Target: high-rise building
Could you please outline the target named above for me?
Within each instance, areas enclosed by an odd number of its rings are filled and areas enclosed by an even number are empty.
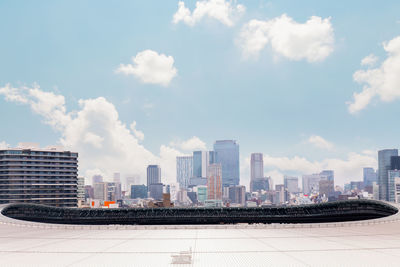
[[[245,186],[241,185],[237,185],[239,186],[230,186],[229,189],[229,199],[230,203],[235,204],[240,204],[240,205],[244,206],[246,201],[245,198],[245,192],[246,194]]]
[[[334,171],[332,170],[323,170],[320,174],[321,176],[325,176],[328,181],[330,181],[334,182]]]
[[[284,186],[286,190],[290,193],[295,193],[299,192],[298,181],[298,177],[294,177],[286,176],[285,174],[284,179]]]
[[[161,183],[153,183],[155,184],[150,184],[148,189],[149,191],[150,197],[156,200],[162,200],[163,198],[163,184]]]
[[[140,198],[142,199],[147,198],[147,187],[144,185],[131,185],[131,199],[135,199]]]
[[[400,178],[398,177],[396,177],[395,180],[395,201],[396,203],[400,203]]]
[[[250,187],[251,192],[258,192],[262,190],[263,190],[267,191],[272,189],[273,187],[272,182],[271,184],[272,180],[270,177],[266,177],[262,178],[256,178],[251,181],[250,182]]]
[[[377,174],[374,168],[369,167],[365,167],[364,169],[363,167],[363,179],[364,185],[365,187],[374,185],[373,184],[373,182],[377,182]]]
[[[76,207],[78,200],[78,177],[77,173],[78,169],[78,153],[75,152],[65,151],[58,147],[50,147],[42,149],[37,145],[21,143],[18,148],[14,148],[0,149],[0,176],[1,180],[0,189],[0,204],[9,203],[33,203],[63,207]]]
[[[239,163],[239,146],[235,140],[217,140],[214,144],[214,150],[216,154],[216,163],[220,163],[222,168],[222,180],[223,186],[238,185],[240,180]]]
[[[208,169],[207,182],[207,199],[210,200],[222,200],[222,169],[221,164],[211,164]]]
[[[103,177],[100,175],[94,175],[92,178],[92,184],[94,187],[94,184],[98,183],[102,183],[103,181]]]
[[[332,180],[326,180],[324,179],[319,181],[319,193],[320,195],[324,195],[329,198],[333,196],[334,196],[334,181]]]
[[[93,189],[94,187],[94,199],[96,199],[106,201],[115,201],[120,200],[122,199],[121,192],[121,184],[112,182],[101,182],[103,183],[98,183],[94,184]]]
[[[397,198],[396,191],[397,193],[396,183],[396,179],[400,179],[400,170],[389,170],[388,173],[388,201],[393,202],[397,202]]]
[[[327,177],[326,176],[322,176],[319,174],[312,174],[310,175],[303,175],[302,178],[302,182],[303,192],[305,195],[314,194],[318,194],[319,192],[319,183],[322,178],[325,178],[327,181]]]
[[[388,185],[389,181],[388,172],[391,168],[391,157],[394,156],[398,156],[398,150],[396,149],[386,149],[378,151],[378,175],[379,195],[379,199],[388,201],[389,200],[388,191]]]
[[[400,170],[400,156],[392,156],[391,159],[391,170]]]
[[[160,184],[161,182],[161,168],[157,165],[148,165],[147,170],[147,188],[149,192],[150,190],[150,185],[155,184]]]
[[[100,183],[95,183],[93,186],[94,195],[94,199],[101,200],[106,200],[107,192],[106,187],[106,183],[102,182],[98,182]]]
[[[85,201],[85,178],[83,177],[78,177],[77,186],[77,194],[78,200],[83,201]]]
[[[258,191],[254,189],[253,185],[255,184],[254,181],[258,179],[263,179],[264,177],[263,158],[263,154],[261,153],[253,153],[251,154],[250,167],[250,191],[253,192]]]
[[[204,204],[207,199],[207,186],[197,186],[197,196],[198,202],[202,203]]]
[[[251,180],[258,178],[262,178],[264,177],[263,154],[261,153],[252,153],[251,156],[250,168],[251,176]]]
[[[192,177],[193,173],[193,157],[191,156],[179,156],[177,157],[176,158],[176,164],[177,180],[178,184],[179,182],[180,188],[188,188],[188,187],[190,183],[190,178]]]

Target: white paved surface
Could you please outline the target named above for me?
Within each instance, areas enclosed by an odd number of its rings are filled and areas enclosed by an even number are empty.
[[[354,223],[286,225],[176,226],[72,226],[32,223],[15,220],[0,216],[0,266],[200,266],[366,266],[400,266],[400,214],[388,218]],[[188,250],[192,251],[192,264],[172,264],[172,256]]]

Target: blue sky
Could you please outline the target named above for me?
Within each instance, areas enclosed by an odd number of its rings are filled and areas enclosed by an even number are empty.
[[[245,6],[245,11],[232,15],[232,25],[226,25],[218,19],[205,15],[192,26],[184,22],[173,23],[173,16],[178,10],[178,1],[17,1],[1,1],[0,8],[0,88],[9,84],[14,88],[33,87],[36,82],[42,90],[64,96],[67,112],[81,110],[78,101],[103,97],[115,107],[121,122],[128,126],[136,120],[136,128],[144,133],[145,138],[138,143],[151,153],[160,158],[160,146],[164,145],[183,153],[177,144],[196,136],[210,149],[216,139],[235,139],[239,141],[242,160],[246,162],[251,152],[261,152],[273,158],[266,167],[266,171],[274,171],[277,176],[284,174],[300,174],[309,170],[295,167],[286,169],[273,160],[287,157],[288,165],[297,156],[321,167],[337,166],[320,163],[327,159],[349,161],[349,152],[376,158],[376,154],[362,151],[399,147],[398,127],[399,101],[395,92],[386,103],[375,96],[368,105],[353,114],[349,112],[347,102],[353,101],[353,92],[360,93],[364,84],[357,83],[353,78],[354,73],[367,67],[360,65],[361,60],[372,53],[380,59],[371,69],[378,69],[388,56],[382,44],[400,36],[400,1],[353,1],[345,4],[339,1],[246,1],[228,2],[234,11],[238,4]],[[304,24],[313,16],[328,19],[332,32],[331,52],[315,63],[304,58],[294,59],[280,53],[268,42],[256,57],[246,58],[239,43],[240,35],[248,22],[252,20],[270,22],[284,14],[295,23]],[[0,101],[1,124],[0,141],[15,147],[19,141],[40,142],[43,146],[58,143],[66,132],[55,129],[53,124],[45,123],[43,113],[35,112],[31,105],[9,100],[1,96]],[[131,58],[146,50],[173,57],[173,66],[178,71],[167,86],[155,83],[146,83],[134,75],[125,75],[116,71],[121,64],[133,64]],[[341,181],[360,180],[360,164],[374,164],[374,160],[369,158],[352,166],[351,175],[341,174]],[[317,146],[309,140],[311,136],[319,136],[332,146]],[[118,170],[118,166],[102,167],[98,170],[107,174]],[[185,7],[192,12],[196,7],[196,1],[185,1]],[[247,176],[247,165],[242,162],[242,176]],[[83,164],[82,173],[96,167]],[[124,173],[134,173],[138,170],[120,170]],[[78,150],[82,149],[72,144],[70,148]],[[393,90],[399,93],[400,89],[394,85]],[[105,147],[99,153],[109,153]]]

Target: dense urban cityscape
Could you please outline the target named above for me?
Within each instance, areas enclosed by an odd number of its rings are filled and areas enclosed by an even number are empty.
[[[304,174],[300,177],[284,176],[284,184],[274,184],[274,177],[264,177],[263,153],[252,153],[250,159],[250,187],[240,184],[239,169],[239,144],[234,140],[216,140],[213,151],[193,151],[192,155],[176,157],[176,183],[163,184],[161,167],[157,165],[142,166],[147,170],[146,184],[140,184],[141,176],[123,177],[116,171],[112,177],[104,177],[97,175],[90,177],[92,185],[85,184],[85,177],[78,176],[78,152],[65,151],[56,146],[42,149],[36,143],[20,143],[18,148],[0,149],[0,175],[6,178],[2,180],[0,198],[0,203],[35,203],[62,207],[105,208],[132,207],[256,207],[266,206],[310,204],[355,199],[372,199],[400,203],[400,157],[397,149],[386,149],[378,151],[378,169],[368,166],[363,167],[363,177],[342,185],[335,184],[335,170],[322,170],[318,173]]]

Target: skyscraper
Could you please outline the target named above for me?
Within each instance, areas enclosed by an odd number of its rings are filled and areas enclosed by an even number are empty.
[[[303,175],[302,177],[303,193],[307,195],[314,193],[318,193],[319,191],[319,183],[322,178],[323,177],[326,179],[328,178],[325,176],[321,176],[320,174],[312,174],[310,175]]]
[[[180,156],[176,157],[176,164],[177,180],[178,184],[179,182],[180,188],[187,188],[189,184],[189,181],[193,174],[193,157],[191,156],[183,156],[179,157]]]
[[[161,168],[157,165],[148,165],[147,170],[147,186],[148,192],[150,189],[150,185],[154,184],[158,184],[161,183]]]
[[[374,185],[373,184],[373,182],[377,182],[377,174],[374,169],[374,168],[369,167],[365,167],[364,169],[363,167],[363,179],[364,185],[365,187]]]
[[[94,184],[98,183],[102,183],[103,181],[103,177],[100,175],[93,175],[92,180],[92,184],[94,187]]]
[[[295,193],[299,192],[298,181],[298,177],[294,177],[286,176],[285,174],[284,179],[284,188],[290,193]]]
[[[332,170],[324,170],[319,174],[322,176],[326,176],[326,178],[329,182],[330,181],[334,182],[334,171]]]
[[[221,164],[211,164],[208,169],[207,182],[207,199],[210,200],[222,200],[222,168]]]
[[[230,186],[228,190],[229,197],[230,203],[237,204],[239,204],[243,206],[245,205],[245,186],[241,185],[237,186]]]
[[[392,156],[391,159],[391,170],[400,170],[400,156]]]
[[[250,168],[251,174],[251,180],[258,178],[262,178],[264,177],[263,160],[263,154],[261,153],[252,153],[251,156]]]
[[[400,170],[389,170],[388,173],[388,201],[393,202],[397,202],[396,189],[396,179],[399,179],[400,177]]]
[[[379,195],[379,199],[389,201],[388,190],[388,185],[389,181],[388,172],[391,168],[391,157],[394,156],[398,156],[398,150],[396,149],[386,149],[378,151],[378,175]]]
[[[239,146],[235,140],[219,140],[214,143],[214,150],[216,154],[216,163],[220,163],[222,168],[222,180],[223,186],[238,185],[240,180],[239,173]]]

